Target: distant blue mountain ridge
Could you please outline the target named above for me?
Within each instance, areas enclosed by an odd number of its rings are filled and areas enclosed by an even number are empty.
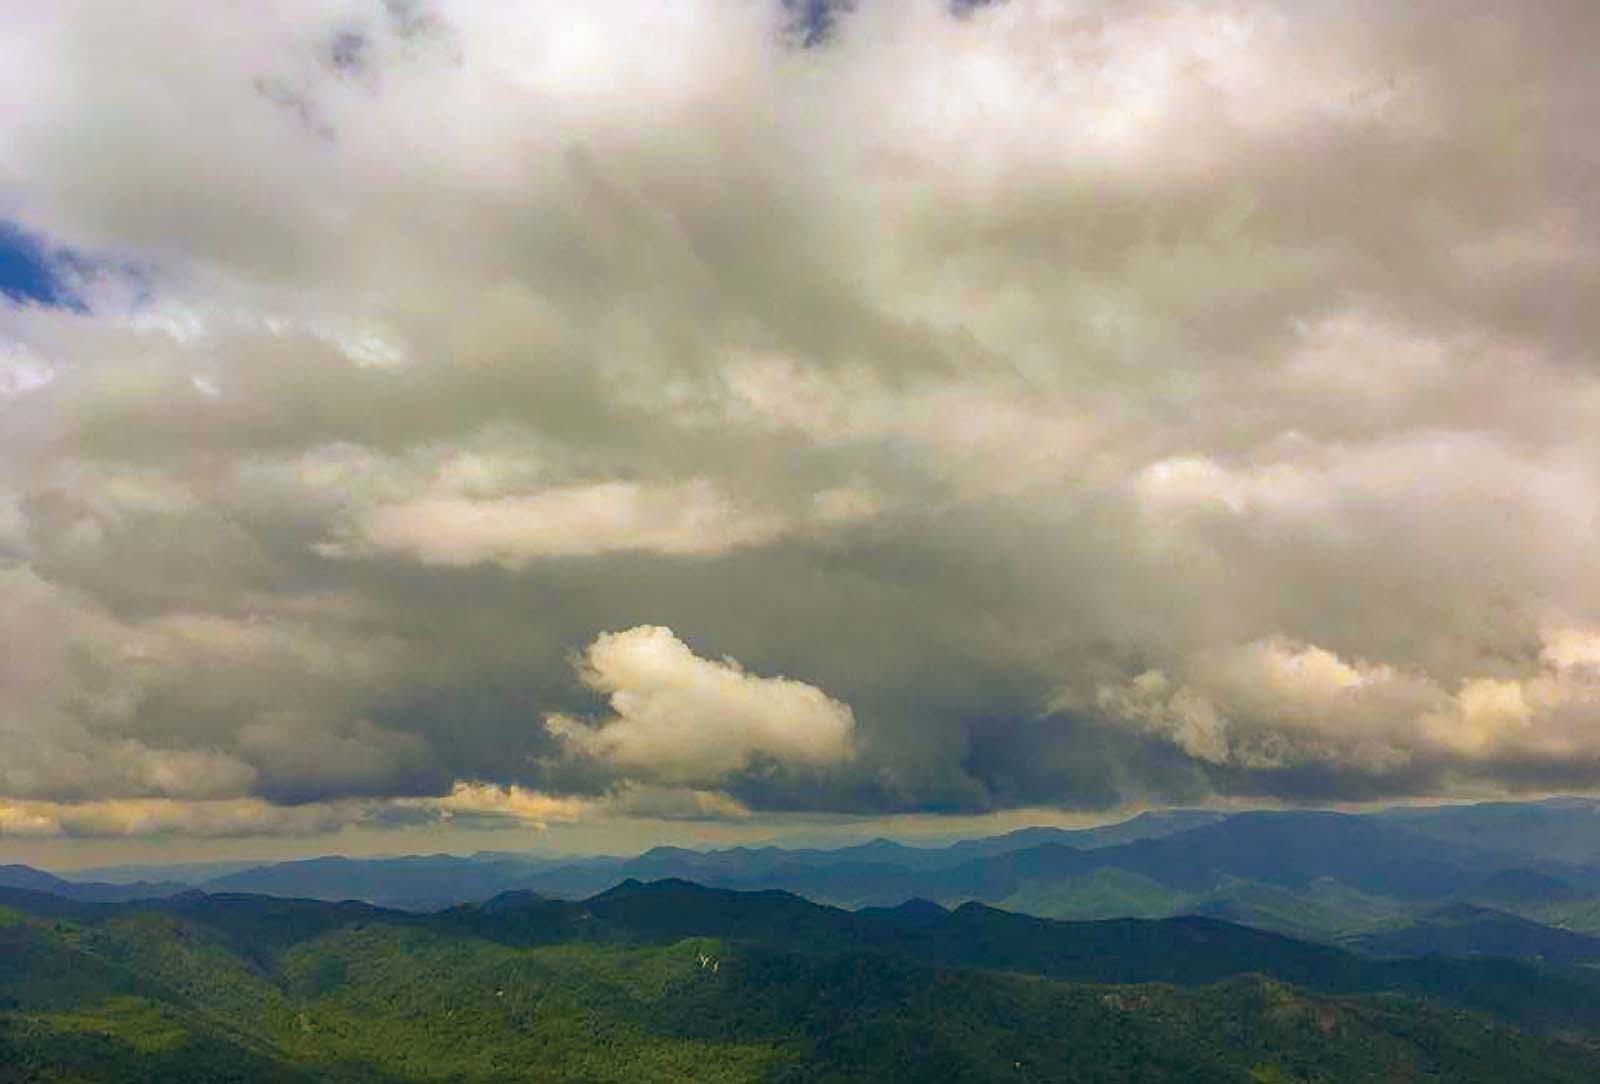
[[[191,891],[361,902],[424,913],[513,893],[568,900],[588,898],[626,881],[678,880],[738,891],[781,890],[824,904],[850,908],[893,908],[914,900],[945,908],[973,901],[1041,917],[1070,919],[1155,918],[1197,914],[1379,954],[1408,949],[1586,959],[1600,930],[1600,804],[1583,798],[1550,801],[1399,809],[1363,814],[1316,811],[1161,810],[1087,830],[1037,827],[931,847],[884,839],[833,848],[737,847],[709,851],[660,846],[633,856],[552,857],[510,852],[366,858],[332,856],[267,864],[133,867],[62,875],[16,866],[0,867],[0,884],[93,903],[169,897]]]

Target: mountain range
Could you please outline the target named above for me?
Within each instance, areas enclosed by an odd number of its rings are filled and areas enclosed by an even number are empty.
[[[1354,814],[1316,811],[1166,811],[1084,831],[1041,827],[929,848],[883,839],[837,848],[653,849],[638,855],[567,858],[509,853],[120,868],[60,875],[23,866],[0,866],[0,1083],[176,1082],[717,1081],[818,1084],[852,1081],[1294,1081],[1298,1082],[1600,1080],[1600,862],[1595,848],[1596,803],[1571,800]]]
[[[1439,926],[1451,907],[1474,908],[1478,921],[1446,921],[1441,950],[1571,958],[1581,947],[1573,938],[1600,934],[1600,805],[1587,799],[1392,810],[1362,815],[1319,811],[1165,811],[1091,829],[1034,828],[936,847],[917,847],[886,839],[837,848],[738,847],[713,851],[661,846],[632,857],[557,858],[504,852],[383,858],[326,857],[239,868],[200,867],[203,877],[181,867],[121,868],[99,881],[90,870],[66,877],[18,866],[0,867],[0,883],[90,902],[168,897],[192,890],[334,900],[351,899],[400,910],[431,911],[515,891],[568,899],[588,898],[626,880],[676,879],[736,890],[780,889],[817,902],[850,908],[889,907],[919,898],[950,907],[972,900],[1036,916],[1066,919],[1155,918],[1195,914],[1376,953]]]
[[[190,891],[161,900],[95,904],[25,889],[0,889],[0,1080],[128,1084],[485,1081],[709,1081],[817,1084],[857,1081],[1218,1082],[1591,1081],[1600,1076],[1600,976],[1587,968],[1501,959],[1379,959],[1208,918],[1056,922],[969,903],[950,910],[925,900],[848,912],[777,891],[739,892],[675,880],[627,881],[585,900],[555,900],[517,891],[423,915],[360,904]]]

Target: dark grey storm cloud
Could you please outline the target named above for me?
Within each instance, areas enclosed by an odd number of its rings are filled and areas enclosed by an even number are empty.
[[[49,248],[85,254],[70,309],[35,289],[0,315],[0,835],[313,834],[343,826],[1096,808],[1241,797],[1328,801],[1600,787],[1600,315],[1600,151],[1592,137],[1600,13],[1592,3],[941,2],[512,4],[286,0],[252,9],[58,3],[15,16],[0,47],[0,215]]]

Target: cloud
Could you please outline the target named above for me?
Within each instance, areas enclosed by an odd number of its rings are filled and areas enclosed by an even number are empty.
[[[708,660],[697,656],[666,627],[641,626],[599,636],[584,652],[580,674],[585,685],[607,698],[614,715],[591,727],[567,715],[550,715],[546,724],[573,752],[607,762],[637,778],[675,783],[712,782],[765,761],[815,767],[827,766],[850,758],[855,720],[852,710],[814,686],[787,678],[765,678],[747,673],[734,659]]]
[[[484,829],[542,830],[583,820],[614,817],[677,821],[743,820],[751,812],[721,791],[625,782],[601,797],[577,797],[548,794],[520,786],[457,779],[443,796],[331,801],[286,805],[257,798],[213,799],[134,798],[64,802],[0,800],[0,838],[77,839],[312,837],[358,826],[419,828],[460,825]]]
[[[674,555],[712,554],[734,546],[756,543],[773,537],[777,525],[740,514],[718,498],[708,485],[700,481],[649,493],[632,483],[608,483],[561,488],[537,494],[488,500],[432,498],[378,508],[358,529],[362,543],[375,549],[410,553],[429,563],[460,565],[491,561],[515,568],[542,557],[586,555],[623,551],[642,551]],[[323,551],[338,555],[347,551],[336,543]]]
[[[244,838],[262,836],[319,836],[367,818],[371,812],[360,804],[338,803],[286,807],[255,798],[192,801],[158,798],[85,801],[72,803],[0,801],[0,836],[26,837],[117,838],[169,836],[207,838]]]
[[[1455,777],[1459,784],[1494,778],[1497,772],[1540,764],[1555,770],[1600,759],[1600,740],[1591,724],[1600,706],[1600,639],[1592,629],[1557,625],[1545,630],[1537,659],[1518,674],[1469,676],[1449,685],[1424,672],[1360,660],[1346,660],[1323,648],[1274,638],[1231,649],[1211,651],[1186,661],[1182,680],[1154,668],[1123,684],[1100,688],[1096,702],[1111,716],[1165,738],[1200,760],[1270,773],[1312,764],[1332,765],[1377,775],[1394,774],[1413,780],[1419,770]]]
[[[417,800],[416,804],[421,808],[440,812],[450,817],[463,816],[493,820],[500,819],[513,821],[525,825],[543,827],[553,821],[571,821],[579,818],[591,810],[593,803],[582,799],[562,798],[539,793],[517,786],[499,786],[478,782],[456,781],[448,795],[440,798]]]
[[[169,19],[75,1],[30,7],[0,41],[0,97],[12,122],[0,154],[0,219],[73,259],[73,307],[0,303],[0,793],[33,825],[100,803],[242,803],[436,817],[428,802],[500,804],[576,802],[582,816],[978,813],[1032,805],[1076,809],[1264,794],[1291,801],[1600,787],[1581,639],[1600,624],[1600,367],[1591,50],[1600,26],[1594,4],[1290,4],[876,2],[837,9],[819,37],[774,2],[430,4],[297,0],[244,16],[194,1]]]
[[[514,785],[506,786],[480,782],[456,781],[448,795],[438,798],[400,800],[404,806],[455,820],[468,819],[488,826],[512,824],[540,829],[559,824],[608,816],[641,817],[665,820],[736,820],[750,816],[750,811],[725,794],[711,790],[630,782],[621,783],[603,796],[582,798],[547,794]]]
[[[7,797],[158,795],[180,798],[230,797],[249,792],[257,780],[254,770],[216,746],[167,742],[128,726],[136,711],[138,678],[128,663],[139,656],[138,641],[105,612],[25,570],[0,570],[0,594],[7,604],[0,622],[0,686],[7,690],[0,726],[8,751],[0,770],[0,788]]]

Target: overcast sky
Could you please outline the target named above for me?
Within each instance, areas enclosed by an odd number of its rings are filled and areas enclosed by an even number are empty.
[[[891,826],[931,832],[1174,804],[1352,803],[1587,791],[1600,787],[1600,292],[1600,7],[1593,0],[1239,3],[862,1],[836,10],[767,1],[0,0],[0,243],[0,797],[0,859],[603,846]]]

